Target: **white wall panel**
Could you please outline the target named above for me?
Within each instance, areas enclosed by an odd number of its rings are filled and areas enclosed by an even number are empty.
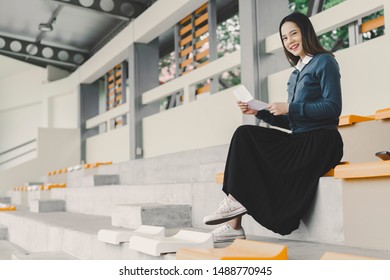
[[[86,160],[88,163],[99,162],[105,162],[110,161],[115,162],[121,162],[130,160],[130,143],[129,126],[124,126],[114,130],[87,139],[86,148]]]
[[[54,98],[50,98],[49,113],[49,126],[55,128],[78,128],[78,99],[77,92],[70,92],[70,93],[53,97]]]
[[[233,87],[215,94],[173,109],[145,118],[143,122],[144,157],[152,157],[186,150],[197,149],[217,145],[228,144],[236,128],[242,124],[242,115],[236,103],[236,99],[232,93]]]

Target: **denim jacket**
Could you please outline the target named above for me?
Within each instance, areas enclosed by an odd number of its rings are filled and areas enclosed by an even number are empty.
[[[257,113],[256,117],[263,120],[271,125],[292,130],[293,133],[298,133],[321,129],[337,129],[342,107],[341,89],[339,68],[338,64],[332,55],[325,53],[315,55],[305,67],[300,71],[296,69],[291,73],[287,86],[289,109],[289,113],[281,116],[274,116],[267,110],[262,110]]]

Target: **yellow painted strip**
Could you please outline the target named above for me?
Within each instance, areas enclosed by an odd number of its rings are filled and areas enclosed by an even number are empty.
[[[204,21],[208,20],[208,13],[206,13],[204,14],[198,18],[194,21],[195,26],[197,26],[204,22]]]
[[[210,91],[210,84],[208,84],[196,90],[197,95],[198,94],[202,94],[202,93]]]
[[[180,45],[181,47],[191,42],[192,42],[193,38],[193,37],[194,36],[190,35],[188,36],[182,40],[180,41]]]
[[[216,183],[219,184],[223,184],[224,177],[224,173],[217,173],[215,180]]]
[[[370,31],[379,27],[384,26],[385,22],[384,17],[383,15],[365,22],[361,24],[361,32],[364,33]]]
[[[182,20],[178,23],[183,24],[190,20],[192,16],[192,14],[189,15],[182,19]]]
[[[207,9],[208,5],[208,2],[206,2],[206,3],[202,5],[202,6],[197,9],[196,9],[194,13],[197,14],[198,14],[204,10]]]
[[[181,29],[180,30],[179,34],[181,35],[179,36],[182,36],[188,32],[192,30],[192,25],[191,23],[187,25]]]
[[[195,49],[198,49],[206,43],[210,42],[209,41],[209,37],[207,37],[202,40],[196,43],[195,44]]]
[[[196,38],[206,33],[207,31],[208,33],[208,27],[209,27],[207,23],[206,25],[199,29],[195,32],[195,36]]]
[[[15,211],[16,210],[16,206],[12,205],[8,206],[0,208],[0,211]]]
[[[213,248],[209,249],[197,248],[182,248],[177,251],[176,255],[176,259],[187,260],[203,260],[207,259],[226,260],[287,260],[288,258],[287,247],[284,245],[250,240],[236,239],[230,246],[223,248]]]
[[[108,77],[108,82],[110,82],[114,80],[114,75],[112,75]]]
[[[375,115],[375,119],[378,120],[389,119],[390,117],[390,108],[385,108],[387,109],[383,109],[376,111]]]
[[[345,165],[340,165],[336,166],[334,173],[334,178],[349,179],[365,178],[380,177],[385,177],[390,176],[390,161],[376,161],[378,162],[357,163]]]
[[[180,53],[180,57],[183,57],[187,55],[193,51],[193,47],[191,46],[188,47],[182,51]]]
[[[341,116],[339,119],[339,127],[351,125],[355,123],[364,122],[374,120],[375,118],[368,116],[349,115],[348,115],[344,116]]]
[[[193,62],[193,58],[192,57],[186,60],[181,63],[180,64],[180,68],[183,68],[187,66]]]
[[[200,53],[195,56],[195,60],[198,61],[207,56],[208,54],[209,56],[209,49],[206,49],[206,50]]]

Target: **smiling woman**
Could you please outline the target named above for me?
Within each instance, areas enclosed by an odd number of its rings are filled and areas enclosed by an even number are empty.
[[[292,130],[290,134],[279,130],[249,125],[238,127],[231,141],[224,174],[223,190],[227,196],[215,213],[205,217],[204,222],[211,225],[228,222],[213,231],[214,242],[225,242],[237,238],[245,238],[245,233],[241,225],[241,217],[248,213],[261,225],[279,234],[286,235],[297,229],[301,219],[312,203],[320,177],[340,162],[343,154],[343,143],[337,127],[341,110],[341,92],[339,68],[334,56],[321,46],[309,18],[300,13],[292,13],[282,20],[279,27],[280,38],[288,61],[295,67],[287,83],[288,101],[270,103],[267,109],[257,111],[249,108],[247,103],[237,102],[243,114],[253,115],[273,126]]]

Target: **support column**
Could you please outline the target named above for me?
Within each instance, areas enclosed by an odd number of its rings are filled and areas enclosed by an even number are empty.
[[[128,70],[129,76],[128,80],[129,92],[129,104],[130,108],[129,117],[130,143],[130,160],[141,158],[143,157],[143,141],[142,120],[147,116],[159,112],[160,106],[160,102],[156,102],[145,106],[142,105],[142,93],[159,86],[159,72],[158,68],[159,58],[159,53],[158,38],[147,44],[135,43],[129,47],[129,57]]]
[[[282,49],[275,54],[265,54],[265,38],[277,32],[281,19],[290,13],[288,6],[288,0],[276,0],[272,1],[252,0],[239,0],[240,35],[241,49],[241,83],[247,87],[250,92],[254,94],[255,98],[268,102],[268,93],[267,76],[288,67],[288,63]],[[258,120],[252,116],[243,115],[243,124],[257,124]],[[287,101],[287,91],[286,93],[286,99]]]
[[[209,30],[209,56],[210,62],[215,60],[218,59],[218,53],[217,49],[218,45],[217,32],[217,9],[216,0],[209,0],[208,7],[208,12],[209,16],[208,20]],[[215,75],[217,76],[212,77],[211,81],[210,90],[211,93],[215,93],[218,92],[218,85],[219,87],[218,76],[220,75]]]
[[[80,95],[79,93],[80,99],[80,118],[81,152],[81,161],[86,162],[87,158],[86,157],[86,139],[95,135],[99,134],[99,127],[94,128],[86,130],[86,124],[87,120],[98,115],[99,113],[99,107],[98,82],[91,84],[81,84],[79,89]]]

